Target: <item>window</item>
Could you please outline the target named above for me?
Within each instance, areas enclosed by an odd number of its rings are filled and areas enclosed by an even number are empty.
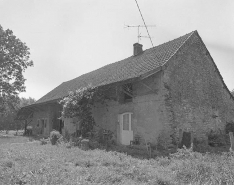
[[[37,123],[37,127],[41,126],[40,125],[40,120],[38,118]]]
[[[47,124],[47,119],[44,119],[44,128],[46,128]]]
[[[123,115],[122,113],[123,126],[123,130],[129,131],[133,130],[130,128],[132,127],[131,124],[132,117],[132,113],[124,113]]]
[[[125,114],[124,116],[123,114],[123,130],[129,130],[129,122],[130,118],[129,120],[129,114]]]
[[[130,83],[126,84],[125,83],[122,87],[123,93],[123,101],[124,103],[131,102],[132,102],[133,95],[133,91],[132,84]]]

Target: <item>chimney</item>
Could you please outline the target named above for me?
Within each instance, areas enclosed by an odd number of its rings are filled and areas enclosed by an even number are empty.
[[[133,45],[134,50],[133,53],[134,57],[135,56],[143,52],[142,47],[144,45],[138,44],[140,43],[136,43],[134,44]]]

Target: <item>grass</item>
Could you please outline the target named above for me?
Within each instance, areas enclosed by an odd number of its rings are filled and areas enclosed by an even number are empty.
[[[10,133],[6,134],[5,130],[4,132],[0,132],[0,146],[4,144],[19,143],[24,143],[28,141],[29,139],[30,138],[19,136],[15,136],[16,131],[10,131],[8,132]]]
[[[201,184],[234,184],[234,155],[228,152],[220,154],[204,154],[188,151],[190,150],[181,150],[174,154],[167,157],[158,157],[154,159],[138,159],[122,153],[102,150],[94,150],[84,151],[77,148],[67,148],[63,145],[53,146],[49,144],[41,146],[39,142],[28,142],[28,138],[20,136],[14,136],[7,138],[0,137],[0,184],[66,184],[129,184],[150,184],[169,185],[192,184],[196,185]]]

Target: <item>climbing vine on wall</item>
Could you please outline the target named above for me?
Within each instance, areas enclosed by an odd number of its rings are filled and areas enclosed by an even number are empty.
[[[93,108],[95,102],[97,102],[104,103],[105,99],[105,95],[104,94],[100,89],[96,87],[88,86],[89,87],[82,88],[77,90],[73,92],[69,92],[69,95],[65,97],[59,102],[63,107],[62,112],[62,116],[65,117],[78,117],[79,119],[80,128],[82,136],[86,137],[88,133],[92,130],[95,124],[95,122],[92,113],[92,106]]]

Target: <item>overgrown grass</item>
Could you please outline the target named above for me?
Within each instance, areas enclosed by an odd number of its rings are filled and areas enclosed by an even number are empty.
[[[77,148],[67,148],[63,145],[53,146],[49,144],[43,145],[34,142],[30,143],[8,144],[2,144],[0,152],[0,184],[77,184],[153,184],[165,185],[194,184],[234,184],[234,157],[232,153],[214,154],[202,154],[185,150],[181,150],[174,154],[167,157],[159,157],[155,159],[137,159],[122,153],[116,152],[107,152],[103,150],[94,150],[84,151]]]
[[[1,145],[5,144],[18,143],[24,143],[28,141],[29,141],[30,138],[25,137],[21,136],[15,136],[11,134],[0,133],[0,148],[1,146]]]

